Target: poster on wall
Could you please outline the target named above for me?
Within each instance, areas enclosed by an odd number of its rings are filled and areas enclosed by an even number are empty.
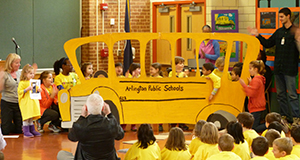
[[[211,11],[212,25],[212,31],[215,32],[238,32],[238,10],[213,10]]]
[[[260,29],[276,29],[276,12],[260,12]]]

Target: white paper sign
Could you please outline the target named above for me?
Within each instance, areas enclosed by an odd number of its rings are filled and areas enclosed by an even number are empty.
[[[40,87],[40,80],[36,79],[31,79],[30,82],[30,86],[34,87],[33,88],[30,92],[30,98],[33,99],[41,99],[41,94],[42,93],[38,92],[38,90]]]

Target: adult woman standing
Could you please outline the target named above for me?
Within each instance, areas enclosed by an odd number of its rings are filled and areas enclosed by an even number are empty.
[[[7,135],[11,133],[15,133],[19,134],[22,133],[22,118],[18,102],[18,95],[17,90],[21,72],[17,72],[21,64],[20,63],[21,59],[20,56],[14,53],[11,53],[7,56],[5,66],[5,70],[0,72],[0,91],[2,92],[1,105],[1,127],[3,135]]]
[[[46,122],[51,121],[49,125],[48,129],[56,133],[61,131],[57,127],[57,126],[61,127],[61,122],[59,119],[59,112],[57,100],[57,96],[58,90],[55,84],[53,84],[53,79],[52,75],[49,71],[46,71],[42,72],[39,79],[41,80],[41,90],[42,88],[41,95],[41,99],[39,100],[40,104],[41,117],[38,124],[38,131],[40,132],[44,132],[43,127]]]

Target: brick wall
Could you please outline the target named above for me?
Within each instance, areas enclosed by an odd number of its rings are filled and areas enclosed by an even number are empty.
[[[130,0],[131,14],[131,21],[130,19],[131,27],[131,32],[150,32],[150,0]],[[82,37],[91,36],[96,36],[96,0],[82,0]],[[104,33],[118,33],[118,1],[114,0],[106,0],[103,2],[108,4],[108,10],[104,11]],[[82,54],[82,63],[87,62],[92,62],[96,72],[97,63],[96,43],[90,43],[82,46],[81,56]],[[126,0],[120,0],[120,32],[123,33],[124,31],[125,1]],[[103,47],[102,43],[100,41],[99,46],[99,69],[103,69],[107,71],[108,57],[104,58],[100,57],[100,51]],[[136,50],[136,55],[134,61],[139,63],[140,58],[139,51],[139,43],[133,40],[132,45]],[[103,32],[102,27],[102,11],[98,10],[98,31],[100,36]],[[117,57],[118,44],[117,46],[117,42],[114,46],[114,56],[115,62],[123,62],[123,55]],[[146,67],[147,71],[149,70],[150,60],[150,48],[149,44],[146,53]],[[115,21],[115,25],[111,26],[109,20],[113,18]],[[120,42],[120,49],[124,50],[124,42]],[[103,1],[99,0],[99,4]]]

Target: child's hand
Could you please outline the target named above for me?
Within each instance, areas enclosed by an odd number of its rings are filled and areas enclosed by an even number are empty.
[[[52,90],[51,96],[52,94],[53,98],[58,94],[58,90],[55,86]]]
[[[43,90],[40,88],[38,88],[37,91],[40,92]]]
[[[34,87],[30,86],[25,89],[27,91],[25,92],[32,90],[33,88]]]
[[[241,85],[246,85],[243,79],[241,78],[239,78],[239,81]]]
[[[209,97],[209,101],[211,101],[214,95],[212,93]]]
[[[251,79],[253,78],[249,77],[247,78],[249,83],[253,80]]]
[[[208,80],[210,80],[210,77],[206,76],[208,77],[204,77]]]

